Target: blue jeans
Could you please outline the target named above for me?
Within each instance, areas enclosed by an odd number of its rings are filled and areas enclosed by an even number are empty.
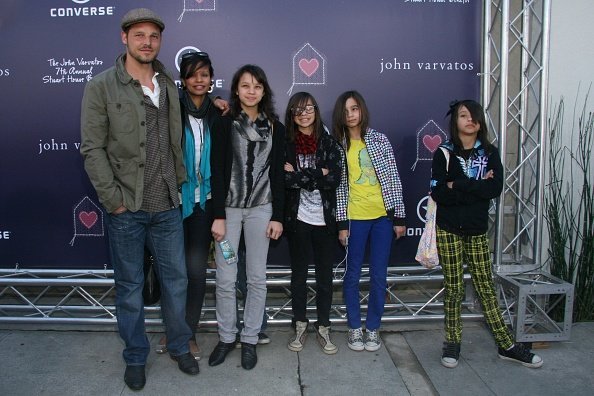
[[[366,326],[366,330],[377,330],[380,326],[384,308],[386,288],[387,268],[390,256],[392,240],[394,234],[392,222],[387,216],[372,220],[350,220],[350,231],[347,262],[347,268],[343,283],[343,291],[347,312],[347,322],[350,329],[361,328],[361,320],[359,290],[359,285],[363,261],[368,239],[370,248],[369,263],[369,270],[370,282]]]
[[[144,305],[142,293],[144,281],[144,246],[147,245],[155,259],[157,275],[161,286],[161,309],[166,328],[168,350],[173,357],[188,352],[188,342],[192,334],[185,318],[187,278],[184,254],[184,244],[181,214],[180,209],[171,209],[163,212],[127,211],[118,215],[109,214],[105,217],[108,230],[111,262],[113,267],[116,292],[116,311],[119,333],[125,344],[123,357],[127,365],[145,365],[150,350],[150,346],[145,332],[144,317]]]

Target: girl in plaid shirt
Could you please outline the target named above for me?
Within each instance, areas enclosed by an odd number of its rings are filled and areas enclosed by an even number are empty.
[[[399,239],[405,235],[405,213],[400,180],[391,144],[386,136],[368,127],[369,113],[363,97],[357,91],[347,91],[337,98],[333,114],[333,134],[345,149],[347,161],[343,162],[341,181],[337,191],[337,219],[340,241],[347,249],[347,265],[343,286],[349,330],[348,341],[349,348],[356,351],[377,351],[380,347],[379,329],[383,313],[388,262],[390,257],[393,233]],[[365,337],[362,330],[359,295],[359,285],[366,246],[369,240],[370,245],[369,264],[370,285]]]

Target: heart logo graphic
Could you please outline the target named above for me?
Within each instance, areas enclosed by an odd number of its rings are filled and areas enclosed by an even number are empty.
[[[95,211],[89,212],[81,211],[79,214],[79,219],[84,226],[88,229],[89,229],[94,226],[97,221],[98,217],[97,213]]]
[[[426,148],[432,153],[436,151],[439,146],[442,142],[442,140],[441,136],[437,135],[429,136],[431,135],[425,135],[423,138],[423,143]]]
[[[304,58],[303,58],[299,60],[299,66],[302,72],[309,77],[310,77],[318,70],[319,64],[318,59],[314,58],[308,60]]]

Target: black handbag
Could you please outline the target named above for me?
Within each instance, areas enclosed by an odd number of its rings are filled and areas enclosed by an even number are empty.
[[[161,295],[160,285],[155,268],[155,261],[149,250],[145,248],[144,263],[144,278],[143,297],[145,305],[152,305],[156,304],[159,300]]]

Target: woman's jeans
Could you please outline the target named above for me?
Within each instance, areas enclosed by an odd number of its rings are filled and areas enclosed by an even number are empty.
[[[247,292],[244,311],[244,326],[241,332],[241,342],[252,344],[257,344],[266,302],[266,267],[269,243],[269,239],[265,234],[272,215],[272,207],[271,203],[251,208],[226,208],[226,233],[224,238],[228,240],[235,252],[238,252],[240,236],[243,229],[246,247],[246,260]],[[236,325],[236,299],[237,263],[229,264],[223,258],[219,244],[216,244],[216,261],[217,265],[216,278],[216,311],[219,337],[220,341],[227,343],[235,342],[237,330]]]
[[[332,271],[337,241],[337,237],[329,232],[326,226],[315,226],[297,220],[296,231],[287,233],[291,260],[291,289],[293,321],[308,322],[306,315],[307,301],[307,282],[309,262],[311,257],[315,266],[316,292],[317,325],[330,326],[329,318],[332,301]]]
[[[343,290],[347,312],[347,321],[349,329],[361,328],[361,320],[359,287],[362,266],[368,240],[370,249],[369,260],[369,272],[370,282],[366,326],[366,330],[377,330],[380,326],[384,308],[386,289],[387,268],[390,256],[392,242],[394,233],[392,222],[387,216],[371,220],[350,220],[350,231],[347,260],[347,267],[343,285]]]
[[[200,319],[205,296],[207,264],[209,251],[212,241],[211,227],[213,222],[212,204],[212,200],[207,200],[205,204],[205,210],[201,209],[198,203],[195,205],[193,213],[183,220],[184,231],[185,251],[186,265],[188,281],[186,305],[186,320],[195,338],[195,333]]]

